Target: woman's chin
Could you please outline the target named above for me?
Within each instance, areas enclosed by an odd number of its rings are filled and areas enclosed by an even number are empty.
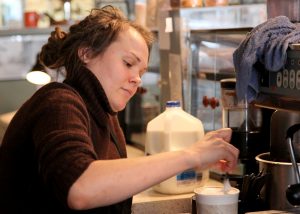
[[[124,110],[126,106],[126,103],[122,104],[124,103],[119,103],[116,105],[112,106],[112,108],[114,112],[118,112]]]

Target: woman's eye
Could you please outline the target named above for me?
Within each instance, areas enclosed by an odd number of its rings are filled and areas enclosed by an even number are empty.
[[[124,62],[127,67],[131,67],[132,65],[132,64],[126,61],[124,61]]]

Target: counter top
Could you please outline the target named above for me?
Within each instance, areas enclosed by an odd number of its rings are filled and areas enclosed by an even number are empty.
[[[133,197],[132,213],[139,214],[162,214],[187,213],[191,213],[191,199],[194,194],[193,193],[172,195],[162,194],[155,191],[151,188],[150,188],[138,194]],[[127,145],[128,158],[132,158],[142,156],[144,156],[144,151],[136,148],[130,145]]]
[[[248,214],[295,214],[300,212],[298,211],[294,211],[296,212],[291,211],[287,211],[271,210],[267,210],[265,211],[249,212],[245,213]]]
[[[133,197],[133,201],[132,212],[138,214],[165,214],[192,213],[192,197],[194,193],[181,194],[173,195],[161,194],[157,192],[151,188],[147,190],[138,194]],[[209,179],[206,185],[211,186],[219,186],[224,184],[214,180]]]
[[[155,191],[151,188],[134,196],[133,198],[132,213],[135,214],[164,214],[187,213],[191,213],[192,207],[192,203],[191,199],[194,194],[192,193],[185,194],[171,195],[161,194]]]
[[[194,193],[181,194],[177,194],[171,195],[159,193],[150,188],[138,194],[133,196],[132,214],[165,214],[192,213],[192,197]],[[127,145],[128,158],[138,157],[144,155],[145,152],[130,145]],[[215,180],[209,179],[206,185],[215,186],[221,185],[223,184]]]
[[[192,213],[192,198],[194,195],[194,193],[181,194],[173,195],[161,194],[157,192],[151,188],[147,190],[138,194],[133,197],[132,213],[135,214],[175,214]],[[207,185],[217,186],[218,185],[222,185],[221,183],[210,179]]]

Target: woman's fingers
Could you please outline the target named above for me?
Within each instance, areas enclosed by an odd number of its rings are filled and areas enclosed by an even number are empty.
[[[213,136],[221,138],[225,141],[228,142],[230,142],[232,133],[232,129],[230,128],[223,128],[213,131],[212,132]]]
[[[199,163],[203,168],[207,168],[218,165],[220,166],[222,170],[227,171],[233,170],[236,167],[239,150],[229,143],[231,138],[232,130],[229,128],[225,128],[207,133],[199,144],[196,144],[193,150],[198,152]],[[226,164],[220,165],[220,160],[225,161]]]
[[[224,151],[221,151],[222,156],[223,155],[218,161],[216,165],[219,166],[217,167],[223,171],[233,171],[237,164],[238,154],[239,156],[239,151],[237,148],[225,141],[224,141],[222,142],[221,142],[224,147],[223,146]]]

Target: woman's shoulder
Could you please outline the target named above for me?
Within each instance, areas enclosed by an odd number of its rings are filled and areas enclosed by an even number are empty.
[[[59,108],[63,106],[65,107],[69,106],[73,106],[86,109],[85,104],[82,98],[76,90],[72,87],[64,83],[57,82],[53,82],[46,85],[45,85],[36,91],[36,92],[26,103],[31,106],[33,105],[40,106],[42,107],[47,106],[48,109],[55,108]]]
[[[65,118],[66,115],[74,115],[80,118],[89,118],[87,108],[83,100],[78,94],[76,90],[65,84],[61,83],[54,82],[46,85],[37,90],[24,104],[19,108],[15,116],[17,121],[22,119],[26,114],[26,121],[34,121],[41,120],[46,121],[50,120],[51,121],[53,117],[60,118]]]
[[[37,93],[48,93],[60,91],[61,92],[69,93],[73,93],[78,94],[78,92],[74,88],[67,84],[59,82],[52,82],[46,85],[45,85],[38,89]]]
[[[39,89],[37,91],[34,95],[34,96],[39,98],[42,97],[46,98],[44,97],[55,99],[60,99],[73,98],[71,99],[77,98],[81,99],[81,97],[77,91],[77,90],[67,84],[58,82],[53,82],[46,85],[45,85]]]

